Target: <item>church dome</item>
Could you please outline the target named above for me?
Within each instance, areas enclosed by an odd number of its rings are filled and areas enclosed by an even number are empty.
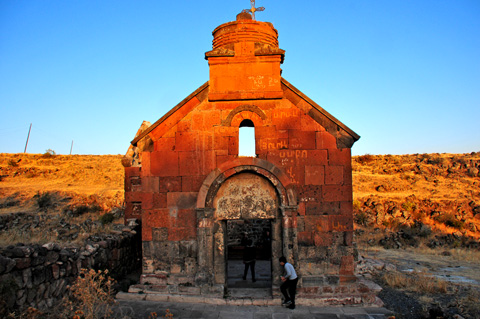
[[[278,33],[271,23],[253,20],[249,13],[244,12],[237,15],[237,20],[219,25],[213,32],[213,50],[223,47],[227,47],[228,45],[240,42],[250,42],[262,44],[277,48],[278,48]]]

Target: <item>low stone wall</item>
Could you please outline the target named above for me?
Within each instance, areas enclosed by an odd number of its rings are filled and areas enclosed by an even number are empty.
[[[141,268],[141,235],[138,225],[133,223],[129,226],[118,225],[114,234],[90,236],[82,247],[63,247],[53,243],[42,245],[26,245],[20,244],[0,249],[0,301],[0,310],[20,310],[31,306],[41,310],[50,308],[63,298],[68,286],[75,280],[82,268],[101,270],[108,269],[111,276],[118,279]]]

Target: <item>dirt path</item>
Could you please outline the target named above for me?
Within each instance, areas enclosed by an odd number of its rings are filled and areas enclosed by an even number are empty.
[[[426,254],[415,251],[390,249],[391,250],[379,249],[359,250],[359,253],[365,257],[379,260],[383,262],[395,265],[399,271],[406,272],[414,271],[433,275],[450,282],[472,285],[480,288],[480,260],[474,262],[461,260],[453,256],[444,256],[440,250],[437,255]]]

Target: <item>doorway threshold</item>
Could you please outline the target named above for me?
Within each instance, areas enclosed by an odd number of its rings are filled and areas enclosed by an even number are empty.
[[[228,288],[227,291],[227,296],[228,298],[239,299],[272,299],[272,289],[270,288]]]

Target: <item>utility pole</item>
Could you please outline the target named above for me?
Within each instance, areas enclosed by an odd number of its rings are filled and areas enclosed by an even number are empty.
[[[73,144],[73,140],[72,140],[70,152],[70,155],[72,155]]]
[[[27,137],[26,145],[25,146],[24,153],[26,153],[27,148],[30,134],[32,126],[32,124],[31,122]]]

